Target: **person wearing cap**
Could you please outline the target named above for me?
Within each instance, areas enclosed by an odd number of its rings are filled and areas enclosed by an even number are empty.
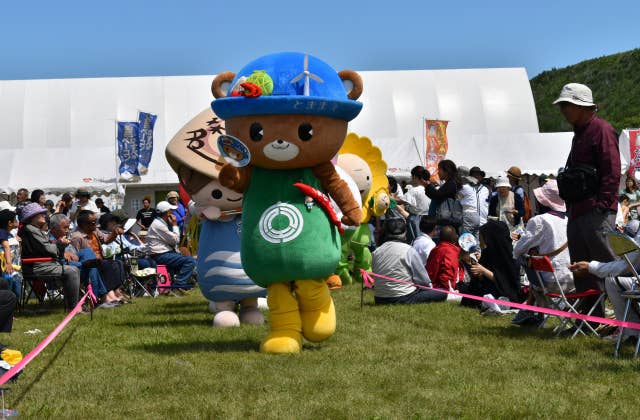
[[[76,196],[76,201],[74,201],[70,210],[69,218],[73,221],[71,222],[75,222],[78,216],[81,211],[86,210],[91,211],[95,213],[99,213],[98,209],[94,202],[89,199],[91,195],[87,188],[82,187],[77,189]]]
[[[463,221],[461,233],[469,232],[478,240],[479,228],[486,223],[488,215],[490,190],[487,187],[479,183],[479,179],[475,176],[480,172],[484,178],[484,173],[477,167],[471,168],[477,171],[472,172],[464,166],[458,166],[459,187],[457,198],[462,206],[463,216]]]
[[[525,231],[518,239],[514,245],[513,252],[514,259],[519,260],[525,255],[535,255],[548,256],[554,268],[558,282],[564,293],[571,292],[575,288],[572,274],[569,269],[570,259],[568,248],[566,229],[567,223],[565,202],[559,196],[556,180],[549,180],[545,185],[533,190],[539,214],[533,217],[527,222]],[[546,290],[553,293],[560,293],[559,287],[555,282],[551,273],[539,272]],[[533,317],[533,312],[521,310],[514,318],[513,323],[520,324]],[[527,277],[532,285],[540,287],[537,274],[527,268]],[[535,300],[534,294],[530,294],[528,303],[532,304]]]
[[[489,205],[489,216],[493,216],[506,223],[511,231],[521,225],[524,214],[524,204],[522,198],[511,190],[512,186],[509,180],[506,176],[499,176],[496,181],[496,185],[497,193],[490,198]]]
[[[148,229],[146,241],[147,250],[152,259],[158,264],[166,265],[170,272],[175,273],[174,284],[178,288],[174,291],[180,294],[184,294],[188,291],[189,287],[187,283],[194,271],[195,267],[195,259],[190,256],[186,256],[176,251],[180,241],[180,233],[177,220],[174,211],[178,207],[166,201],[161,201],[156,205],[157,216]]]
[[[75,307],[79,299],[80,272],[77,267],[61,265],[58,260],[64,257],[64,250],[70,242],[67,238],[62,238],[55,244],[51,242],[47,234],[42,229],[46,226],[45,214],[48,211],[37,203],[31,203],[23,208],[21,223],[23,227],[17,232],[22,241],[22,258],[52,258],[51,262],[38,262],[23,266],[23,272],[37,275],[61,277],[62,281],[66,309],[69,311]]]
[[[604,232],[615,230],[615,219],[618,207],[618,190],[620,183],[621,166],[617,135],[612,126],[606,121],[596,116],[597,107],[593,99],[592,92],[587,86],[576,83],[569,83],[563,87],[558,99],[554,102],[559,108],[567,122],[573,126],[574,132],[571,149],[566,164],[565,173],[587,167],[596,169],[595,190],[585,189],[588,193],[567,201],[568,224],[567,229],[568,246],[572,261],[591,260],[606,262],[614,260],[615,256],[610,247]],[[574,277],[576,290],[580,292],[590,289],[604,290],[604,279],[589,273],[580,272]],[[590,308],[598,297],[584,301],[582,308]],[[593,314],[597,316],[603,316],[603,309],[599,306]],[[558,185],[561,195],[566,197],[563,192],[563,186],[559,177]]]
[[[575,262],[568,268],[576,274],[581,275],[590,274],[605,279],[605,289],[608,297],[613,307],[616,319],[623,321],[626,304],[626,300],[623,294],[628,293],[633,289],[638,290],[635,277],[628,277],[629,269],[625,260],[621,259],[615,261],[601,262],[596,260]],[[637,220],[630,220],[624,227],[624,233],[631,238],[640,246],[640,222]],[[635,251],[627,255],[630,261],[637,271],[640,270],[640,251]],[[628,311],[626,321],[630,322],[640,323],[640,313],[632,307]],[[625,341],[632,337],[638,337],[640,334],[640,330],[625,328],[621,340]],[[618,339],[619,330],[618,332],[604,338],[612,341]]]
[[[383,242],[372,254],[372,272],[394,279],[409,279],[412,284],[428,287],[432,287],[431,281],[418,253],[411,246],[406,243],[406,224],[404,220],[399,218],[386,218],[384,222],[384,233]],[[375,279],[374,297],[376,304],[412,304],[445,301],[447,298],[447,294],[417,287],[411,284],[398,283],[381,277]]]
[[[524,202],[525,199],[525,192],[523,187],[519,184],[522,177],[522,173],[520,168],[516,166],[511,166],[506,172],[508,178],[512,188],[512,191],[517,194],[521,197]]]
[[[180,233],[182,236],[184,233],[184,225],[188,215],[185,206],[180,202],[179,198],[179,194],[175,191],[170,191],[166,197],[167,202],[172,205],[176,207],[173,211],[175,216]]]

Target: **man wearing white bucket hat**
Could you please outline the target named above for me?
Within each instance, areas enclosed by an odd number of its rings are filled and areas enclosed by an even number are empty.
[[[609,123],[595,115],[597,108],[590,89],[583,84],[571,83],[563,87],[559,97],[555,102],[565,118],[574,128],[574,136],[570,153],[564,170],[559,173],[558,180],[560,195],[567,204],[568,223],[567,228],[568,245],[572,261],[593,260],[604,262],[612,261],[614,256],[604,233],[614,230],[621,169],[617,134]],[[604,290],[603,279],[589,273],[575,274],[575,285],[578,292],[593,288]],[[591,307],[590,302],[585,302],[584,307]],[[596,315],[602,315],[602,309],[598,309]]]

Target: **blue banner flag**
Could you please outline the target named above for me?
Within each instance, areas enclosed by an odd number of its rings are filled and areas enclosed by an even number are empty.
[[[117,132],[118,154],[120,161],[119,172],[121,181],[134,181],[139,178],[138,165],[138,122],[117,122],[118,126]]]
[[[139,112],[138,120],[139,140],[138,146],[139,156],[138,170],[141,175],[145,175],[148,171],[148,168],[151,160],[153,149],[153,131],[157,116],[146,112]]]

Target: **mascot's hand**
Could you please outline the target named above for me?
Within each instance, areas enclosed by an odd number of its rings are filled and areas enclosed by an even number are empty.
[[[202,208],[198,207],[199,212],[197,213],[201,219],[205,218],[209,220],[217,220],[220,218],[221,212],[219,208],[214,206],[210,206],[208,207]]]
[[[360,225],[362,217],[362,210],[358,207],[345,212],[343,212],[342,223],[348,226],[356,226]]]
[[[240,173],[237,167],[235,167],[229,164],[225,164],[220,171],[219,176],[219,182],[224,186],[230,189],[235,190],[236,186],[240,183]]]
[[[250,171],[247,167],[238,168],[229,164],[225,164],[220,171],[218,179],[221,185],[239,193],[242,193],[247,189]]]

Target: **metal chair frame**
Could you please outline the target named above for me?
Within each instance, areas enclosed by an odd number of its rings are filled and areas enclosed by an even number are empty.
[[[579,314],[577,307],[584,298],[598,295],[598,298],[586,315],[591,315],[598,305],[602,305],[605,294],[597,290],[588,290],[584,292],[565,293],[557,277],[553,266],[548,256],[528,256],[531,262],[532,268],[535,272],[538,278],[548,305],[554,309],[561,310],[565,310],[568,308],[571,313]],[[586,326],[594,335],[599,336],[596,330],[587,322],[578,323],[567,317],[559,317],[560,322],[553,331],[558,335],[565,330],[566,325],[572,325],[577,329],[571,336],[572,339],[580,333],[586,335],[582,328]],[[555,293],[549,292],[545,286],[540,272],[547,272],[551,274],[560,293]],[[559,302],[555,300],[559,298]]]
[[[628,256],[631,253],[636,251],[640,252],[640,249],[633,239],[619,232],[608,232],[607,237],[610,245],[615,254],[622,258],[626,263],[635,280],[630,290],[632,292],[638,288],[640,288],[640,276],[631,262]],[[634,299],[640,299],[640,295],[627,295],[623,294],[622,296],[626,299],[623,322],[627,320],[628,315],[631,303]],[[614,352],[614,357],[618,358],[623,336],[624,327],[621,327]],[[640,347],[640,336],[638,336],[634,353],[634,358],[637,358]]]

